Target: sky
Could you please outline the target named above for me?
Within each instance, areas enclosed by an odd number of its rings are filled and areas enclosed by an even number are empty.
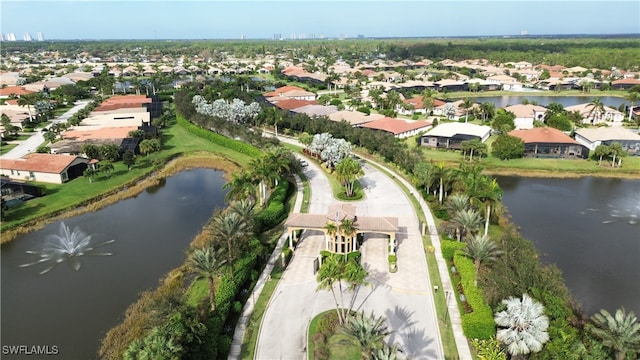
[[[544,0],[454,0],[368,1],[362,0],[278,1],[156,0],[152,1],[96,0],[75,1],[47,0],[0,0],[0,33],[13,32],[19,41],[28,32],[35,38],[40,31],[46,40],[97,39],[239,39],[243,36],[248,39],[269,39],[279,33],[284,39],[320,37],[332,38],[362,35],[366,37],[440,37],[518,35],[525,31],[528,35],[573,34],[640,34],[640,0],[587,1],[567,0],[562,1]]]

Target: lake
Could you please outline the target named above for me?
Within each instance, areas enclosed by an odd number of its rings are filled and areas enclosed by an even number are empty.
[[[136,300],[139,293],[155,287],[163,276],[184,262],[185,252],[195,235],[199,233],[216,209],[224,206],[223,173],[215,170],[197,169],[183,172],[168,178],[159,186],[100,210],[63,220],[71,230],[77,227],[91,237],[92,244],[105,243],[92,252],[110,252],[112,256],[89,256],[91,252],[56,265],[48,272],[41,274],[53,261],[26,267],[18,267],[38,259],[27,251],[45,251],[44,241],[48,236],[60,233],[60,222],[53,223],[41,230],[28,234],[2,246],[1,261],[2,285],[1,309],[2,345],[57,346],[59,352],[57,359],[94,359],[102,339],[108,330],[119,323],[127,307]],[[73,266],[79,263],[81,267],[76,271]]]
[[[504,192],[503,201],[512,217],[512,221],[519,226],[524,237],[532,241],[540,253],[543,262],[556,264],[562,271],[566,283],[577,302],[581,303],[584,311],[590,315],[604,308],[611,312],[622,306],[640,315],[640,180],[594,178],[558,179],[509,177],[498,176],[497,179]]]

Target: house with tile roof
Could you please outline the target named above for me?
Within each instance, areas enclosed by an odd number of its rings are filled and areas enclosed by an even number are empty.
[[[620,143],[625,150],[631,155],[640,155],[640,135],[635,133],[628,129],[623,127],[600,127],[596,128],[583,128],[575,130],[575,140],[586,147],[590,150],[594,150],[599,145],[610,145],[615,142]]]
[[[297,86],[288,85],[276,89],[273,91],[262,94],[270,102],[275,103],[275,102],[287,99],[310,100],[316,100],[316,94],[303,89]]]
[[[28,90],[23,86],[7,86],[9,87],[0,88],[0,99],[5,99],[11,97],[9,96],[14,96],[19,97],[25,95],[36,93],[37,91]]]
[[[397,138],[405,138],[411,136],[417,135],[426,131],[432,127],[431,122],[423,121],[417,121],[407,120],[385,117],[383,118],[358,125],[359,127],[382,131],[390,133]]]
[[[582,158],[587,158],[589,151],[586,147],[575,140],[558,129],[546,127],[510,131],[509,135],[517,137],[523,140],[525,147],[525,156],[530,157],[543,158],[567,158],[571,159]]]
[[[310,105],[317,105],[317,101],[313,100],[288,99],[284,99],[276,102],[273,104],[277,107],[284,110],[290,110],[298,108],[303,106]]]
[[[327,116],[333,113],[338,111],[337,107],[333,105],[315,105],[306,105],[292,110],[292,112],[299,113],[303,113],[307,115],[312,118],[317,117]]]
[[[616,109],[606,106],[604,106],[604,111],[596,111],[590,103],[584,103],[566,107],[565,110],[569,112],[577,112],[583,117],[582,123],[594,125],[606,123],[610,125],[617,126],[621,125],[624,118],[624,114]]]
[[[62,155],[33,153],[19,159],[3,159],[0,163],[0,174],[11,179],[28,180],[42,182],[61,184],[77,177],[81,176],[88,165],[89,159],[71,155]]]
[[[534,121],[543,121],[547,110],[546,108],[538,105],[528,104],[517,104],[503,108],[507,111],[515,114],[514,125],[515,123],[516,130],[525,129],[530,129],[534,127]]]
[[[640,86],[640,79],[630,78],[625,78],[623,79],[615,80],[611,82],[611,86],[612,90],[628,90],[634,87],[635,86]]]
[[[419,143],[422,146],[437,148],[456,149],[460,149],[462,141],[477,139],[484,143],[491,135],[491,127],[483,125],[477,125],[470,123],[451,122],[449,123],[442,123],[421,136]]]
[[[370,122],[384,118],[384,115],[380,114],[372,114],[368,115],[362,112],[346,110],[342,110],[329,114],[328,117],[330,120],[338,122],[344,121],[349,123],[350,125],[355,126]]]

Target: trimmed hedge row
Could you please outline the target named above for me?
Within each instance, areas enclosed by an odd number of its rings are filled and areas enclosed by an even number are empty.
[[[258,232],[272,228],[284,220],[288,216],[284,205],[289,187],[289,181],[280,181],[272,193],[267,202],[267,207],[256,214],[255,219],[256,228]]]
[[[485,303],[481,292],[475,284],[474,286],[475,268],[472,260],[458,252],[453,255],[454,263],[461,277],[461,282],[465,297],[467,302],[474,311],[462,315],[462,325],[465,336],[471,339],[491,339],[496,333],[496,326],[491,308]]]
[[[453,261],[454,256],[456,251],[464,249],[467,245],[465,243],[456,241],[442,239],[441,242],[441,251],[444,258],[449,262]]]
[[[188,121],[181,115],[177,114],[176,116],[178,124],[188,130],[190,133],[208,140],[216,144],[252,157],[259,157],[262,153],[259,149],[249,144],[226,137],[198,126]]]

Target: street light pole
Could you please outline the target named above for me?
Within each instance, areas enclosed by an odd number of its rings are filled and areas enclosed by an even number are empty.
[[[450,292],[449,291],[445,291],[445,301],[446,305],[444,323],[446,327],[447,325],[447,321],[449,309],[448,307],[449,307]]]

